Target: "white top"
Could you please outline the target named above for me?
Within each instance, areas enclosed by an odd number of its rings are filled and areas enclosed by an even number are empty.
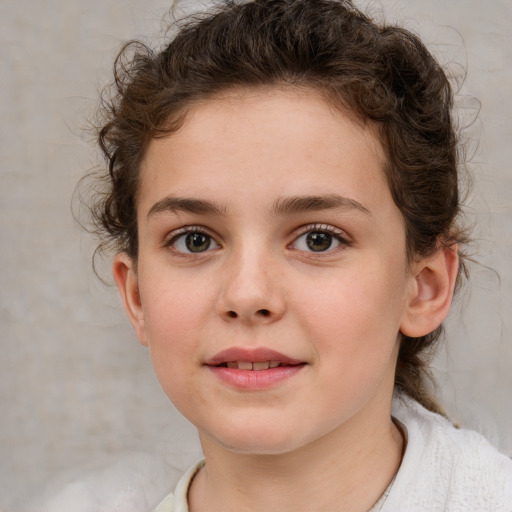
[[[456,429],[444,418],[425,409],[419,404],[407,398],[394,399],[392,415],[404,425],[407,431],[407,446],[401,465],[394,482],[371,511],[394,512],[512,512],[512,460],[499,452],[481,435],[472,431]],[[205,464],[201,461],[188,470],[179,481],[173,494],[168,495],[153,512],[189,512],[187,501],[188,488],[197,471]]]
[[[154,512],[189,512],[187,500],[188,490],[193,479],[197,473],[204,465],[204,460],[202,460],[193,466],[182,476],[175,489],[174,493],[168,495],[159,505]],[[388,495],[393,484],[393,481],[369,512],[379,512],[383,510],[383,504],[387,501]]]

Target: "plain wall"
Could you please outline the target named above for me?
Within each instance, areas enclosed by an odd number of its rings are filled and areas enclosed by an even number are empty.
[[[173,409],[155,379],[146,350],[138,344],[122,312],[116,290],[102,285],[90,270],[94,241],[77,226],[71,215],[72,194],[78,179],[98,161],[98,153],[83,130],[95,110],[98,89],[109,80],[112,61],[125,38],[143,37],[156,46],[161,41],[160,21],[171,5],[163,0],[34,0],[30,2],[0,1],[0,426],[0,508],[14,510],[17,499],[33,495],[59,475],[65,478],[116,463],[135,453],[149,454],[146,461],[166,459],[179,474],[200,455],[195,430]],[[512,159],[512,2],[508,0],[429,0],[385,0],[355,3],[371,6],[369,12],[403,24],[424,36],[441,61],[459,77],[467,68],[467,77],[456,99],[462,107],[461,123],[471,125],[466,131],[475,187],[467,202],[468,221],[477,225],[479,265],[472,265],[472,283],[463,293],[448,324],[448,339],[435,363],[443,403],[453,420],[486,433],[505,452],[512,454],[512,265],[512,173],[509,166]],[[173,486],[163,478],[159,488]]]

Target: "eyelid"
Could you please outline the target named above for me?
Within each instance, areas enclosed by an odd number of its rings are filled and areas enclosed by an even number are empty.
[[[332,225],[324,223],[313,223],[302,226],[295,231],[295,237],[298,237],[309,232],[325,232],[332,235],[336,237],[345,243],[350,244],[352,243],[350,238],[348,234],[343,230]]]
[[[332,236],[341,243],[339,247],[322,252],[322,251],[317,252],[311,251],[309,254],[315,255],[317,257],[327,256],[337,252],[353,245],[353,243],[349,235],[343,230],[332,225],[323,223],[314,223],[302,226],[295,231],[293,240],[288,247],[291,247],[299,238],[308,233],[315,232],[327,233]]]
[[[196,233],[205,235],[211,238],[214,243],[218,246],[217,248],[221,247],[218,237],[205,227],[200,225],[186,225],[188,226],[183,226],[168,233],[163,242],[162,246],[165,248],[172,248],[172,245],[181,237],[191,233]],[[190,252],[184,252],[174,249],[174,252],[182,256],[199,256],[212,251],[214,249],[209,249],[205,251],[196,253]]]

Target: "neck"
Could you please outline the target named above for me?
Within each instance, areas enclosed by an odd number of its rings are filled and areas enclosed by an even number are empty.
[[[195,478],[189,496],[191,512],[246,511],[286,512],[300,510],[341,510],[366,511],[376,502],[392,480],[400,465],[403,447],[403,438],[390,418],[390,404],[378,408],[379,418],[375,418],[375,408],[365,409],[335,430],[309,444],[291,452],[275,455],[252,455],[233,453],[206,436],[201,436],[206,463],[205,467]],[[372,410],[370,419],[368,410]]]

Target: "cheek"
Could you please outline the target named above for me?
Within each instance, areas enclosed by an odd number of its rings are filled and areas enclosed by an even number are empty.
[[[375,360],[379,360],[389,354],[396,342],[401,318],[405,307],[405,289],[406,283],[402,267],[376,262],[361,263],[356,270],[352,269],[346,272],[342,270],[332,279],[323,283],[316,283],[308,289],[317,291],[313,294],[309,293],[309,301],[302,304],[303,317],[309,325],[308,330],[322,345],[338,355],[337,359],[348,366],[363,360],[365,364]]]
[[[211,284],[199,279],[193,279],[185,272],[171,272],[167,275],[163,271],[144,282],[144,287],[141,287],[141,297],[146,324],[150,340],[153,344],[169,343],[174,345],[176,340],[185,341],[200,324],[204,316],[211,312]],[[143,293],[145,289],[149,290],[148,294]]]
[[[339,286],[334,289],[330,288],[327,293],[319,295],[315,305],[312,309],[307,328],[316,351],[318,366],[318,377],[322,383],[323,395],[343,417],[354,412],[385,383],[386,390],[392,384],[396,359],[396,346],[399,327],[400,304],[391,299],[389,292],[378,279],[350,279],[339,280]],[[339,418],[334,414],[333,418],[338,422]]]
[[[184,286],[183,278],[175,277],[171,279],[161,276],[157,279],[145,282],[146,288],[152,292],[145,297],[143,291],[141,294],[150,354],[155,372],[166,392],[178,387],[185,377],[191,379],[191,368],[195,367],[189,363],[196,363],[200,356],[198,349],[201,340],[205,335],[200,333],[201,326],[206,324],[212,310],[212,302],[205,287],[195,286],[189,282],[188,286]]]

